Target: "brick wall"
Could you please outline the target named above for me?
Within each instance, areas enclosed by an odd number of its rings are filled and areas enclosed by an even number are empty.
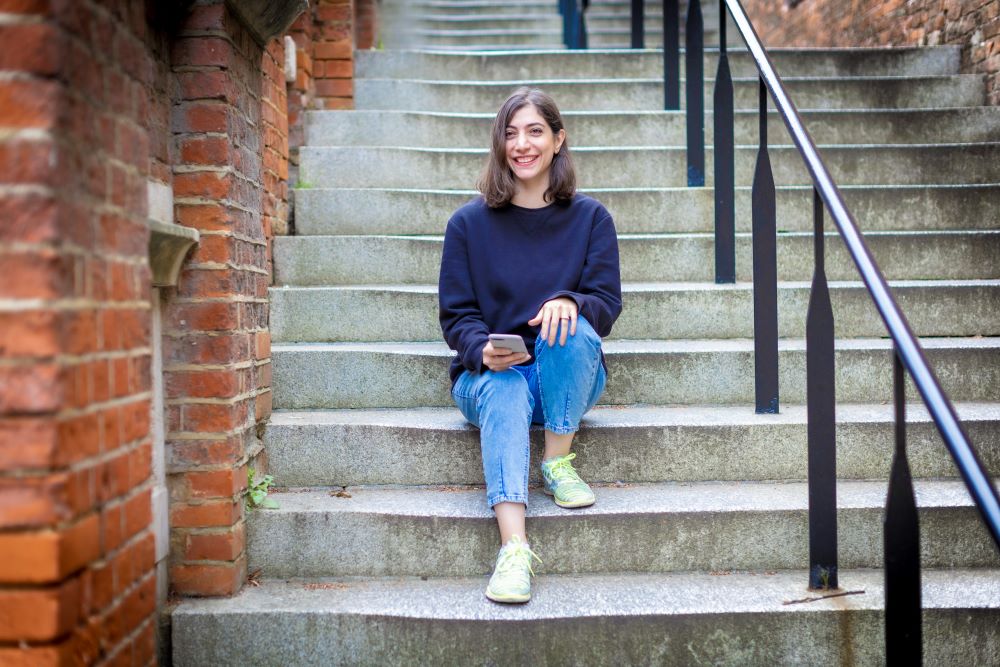
[[[150,274],[147,260],[146,179],[165,177],[162,161],[146,131],[150,104],[165,72],[154,63],[163,38],[148,31],[142,4],[83,1],[60,4],[27,0],[1,0],[0,35],[0,351],[0,664],[35,665],[87,663],[104,659],[115,664],[147,664],[155,658],[155,611],[154,538],[151,530],[150,343]]]
[[[745,0],[744,4],[766,46],[899,46],[956,45],[962,47],[962,71],[966,73],[981,73],[986,75],[986,91],[988,104],[1000,105],[1000,0],[804,0],[797,4],[764,0]]]
[[[261,451],[255,428],[270,415],[270,339],[268,329],[269,229],[284,212],[286,164],[279,154],[286,146],[286,122],[277,108],[283,97],[283,46],[278,42],[263,51],[220,1],[195,6],[174,43],[171,60],[180,91],[172,122],[178,157],[174,170],[174,198],[178,223],[199,229],[202,239],[184,267],[177,290],[170,294],[164,313],[164,359],[166,414],[167,468],[171,499],[171,588],[184,595],[226,595],[239,590],[246,578],[245,531],[242,495],[246,487],[248,462]]]
[[[267,326],[271,231],[287,221],[287,126],[282,42],[258,46],[221,0],[156,3],[109,0],[0,0],[0,513],[0,665],[92,664],[151,664],[156,662],[156,542],[152,525],[153,395],[162,378],[152,378],[153,357],[162,346],[152,335],[153,313],[162,307],[166,445],[171,501],[171,583],[176,593],[197,595],[228,594],[240,588],[246,576],[242,497],[248,466],[261,449],[255,432],[270,412],[270,341]],[[185,265],[177,288],[161,290],[163,299],[154,303],[149,262],[149,188],[173,191],[175,222],[199,229],[202,241]]]

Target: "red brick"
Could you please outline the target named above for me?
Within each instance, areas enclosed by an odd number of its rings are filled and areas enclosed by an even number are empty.
[[[3,223],[0,227],[0,242],[42,243],[55,241],[59,237],[58,222],[58,207],[53,199],[46,196],[31,194],[20,196],[6,193],[0,200],[0,219]]]
[[[198,466],[228,463],[242,458],[245,452],[242,435],[234,435],[223,438],[212,440],[174,440],[167,443],[168,456],[172,467],[180,469],[190,466]]]
[[[72,579],[57,587],[44,589],[0,589],[0,641],[50,641],[70,631],[76,623],[80,609],[80,586],[79,579]]]
[[[348,59],[352,57],[353,51],[352,40],[348,37],[333,41],[324,41],[315,44],[313,50],[313,57],[318,60]]]
[[[222,31],[226,30],[226,23],[225,18],[226,12],[226,8],[224,4],[220,3],[215,5],[199,6],[192,7],[188,12],[184,20],[184,28],[187,30],[203,30]]]
[[[71,282],[71,272],[72,262],[51,250],[41,249],[31,252],[16,253],[10,252],[0,254],[0,275],[17,276],[16,280],[7,280],[0,282],[0,298],[31,299],[54,299],[64,295],[69,289]]]
[[[193,532],[186,535],[183,558],[189,561],[198,560],[233,561],[242,553],[245,547],[245,523],[237,523],[232,529]]]
[[[118,549],[124,541],[123,532],[123,505],[120,503],[105,506],[102,512],[101,519],[101,530],[103,538],[103,549],[104,553],[111,553]]]
[[[59,324],[57,315],[52,311],[33,311],[23,310],[11,312],[0,312],[0,355],[9,359],[17,357],[51,357],[58,354],[60,347],[57,333]]]
[[[172,46],[171,63],[175,66],[187,66],[216,67],[225,68],[229,67],[234,59],[233,47],[229,42],[219,37],[206,36],[202,37],[187,37],[176,40]]]
[[[26,417],[0,417],[0,472],[15,470],[20,468],[33,469],[49,468],[56,455],[58,439],[56,425],[51,419]]]
[[[0,42],[5,46],[0,52],[0,70],[14,70],[42,75],[52,75],[56,73],[59,63],[59,41],[61,37],[52,24],[41,23],[7,25],[0,27]]]
[[[88,413],[64,419],[58,423],[58,431],[59,447],[57,464],[62,465],[69,465],[99,453],[101,448],[100,419],[98,413]]]
[[[211,136],[207,137],[200,137],[196,136],[181,140],[180,145],[181,159],[186,163],[206,165],[222,166],[230,163],[232,159],[230,139],[226,137]]]
[[[228,196],[233,185],[233,177],[231,173],[208,171],[201,171],[197,172],[187,172],[175,174],[174,185],[174,191],[175,197],[203,197],[211,199],[222,199]]]
[[[235,89],[225,71],[210,71],[178,72],[176,77],[181,89],[181,97],[186,100],[207,99],[216,99],[225,100],[230,102],[235,101],[236,95]]]
[[[59,85],[53,81],[29,80],[0,80],[0,127],[11,128],[41,128],[50,129],[54,127],[57,121],[60,96]]]
[[[55,411],[61,406],[64,393],[59,369],[54,363],[39,363],[35,364],[6,367],[0,367],[0,413],[17,414],[35,414]]]
[[[170,579],[172,588],[177,594],[195,596],[220,596],[231,595],[240,590],[246,578],[246,562],[245,557],[241,556],[234,563],[218,564],[184,564],[176,565],[170,568]]]
[[[57,531],[53,530],[19,533],[0,533],[0,553],[6,554],[0,561],[0,583],[33,584],[57,582],[98,557],[100,552],[99,516],[92,514],[72,525]]]
[[[231,225],[230,218],[230,211],[224,206],[220,204],[204,204],[200,205],[177,205],[175,208],[177,216],[177,223],[186,226],[205,231],[217,231],[229,229]]]
[[[211,471],[195,471],[183,473],[188,487],[191,498],[230,498],[241,493],[246,488],[247,476],[246,466],[234,470],[233,468]]]
[[[164,338],[164,364],[178,363],[207,364],[230,364],[250,359],[252,354],[253,334],[243,332],[239,333],[224,333],[217,335],[207,335],[192,331],[185,320],[184,324],[177,323],[180,331],[187,334],[174,338]]]
[[[234,525],[242,516],[242,501],[222,500],[210,500],[198,504],[172,503],[170,510],[170,524],[172,528],[211,527],[228,527]]]
[[[222,433],[231,431],[246,424],[247,414],[246,400],[233,404],[186,404],[182,406],[183,416],[183,430],[189,432]]]
[[[323,62],[324,67],[323,71],[326,78],[349,78],[353,77],[353,60],[328,60]]]
[[[125,538],[128,539],[150,526],[152,518],[151,491],[147,490],[134,496],[125,503],[124,510],[125,532]]]
[[[196,303],[178,304],[171,308],[165,326],[171,331],[229,331],[239,327],[239,309],[237,304],[226,302]]]
[[[202,101],[198,102],[189,102],[179,106],[174,114],[173,131],[183,133],[227,132],[230,107],[222,102],[210,101]]]
[[[165,394],[167,398],[232,398],[241,392],[239,377],[236,371],[226,370],[207,370],[205,371],[175,371],[167,375],[165,385]]]
[[[272,409],[272,401],[273,395],[271,391],[264,391],[255,398],[255,421],[259,422],[265,420],[271,415]]]

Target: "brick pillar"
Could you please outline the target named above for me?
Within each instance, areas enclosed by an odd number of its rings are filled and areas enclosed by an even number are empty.
[[[175,592],[187,595],[227,595],[239,590],[246,578],[245,531],[242,495],[246,487],[248,462],[261,451],[255,427],[270,414],[270,340],[267,328],[268,244],[263,209],[265,180],[280,177],[281,166],[261,157],[267,143],[261,132],[281,125],[271,111],[262,111],[262,50],[220,0],[194,6],[173,46],[171,61],[179,93],[172,120],[178,159],[173,169],[176,221],[200,230],[201,242],[184,267],[178,287],[164,308],[164,356],[168,478],[171,494],[171,586]]]
[[[0,664],[48,665],[99,662],[147,664],[155,659],[155,606],[154,537],[151,530],[150,333],[148,242],[146,187],[151,174],[145,100],[157,74],[150,49],[157,36],[148,34],[142,3],[74,2],[56,14],[55,3],[0,0],[0,234]]]

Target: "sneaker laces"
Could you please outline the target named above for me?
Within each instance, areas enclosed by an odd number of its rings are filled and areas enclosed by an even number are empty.
[[[507,544],[502,548],[496,567],[496,571],[502,573],[506,573],[510,571],[522,568],[526,565],[530,574],[534,576],[534,572],[531,566],[532,557],[540,563],[544,562],[520,539],[520,537],[516,535],[511,537]]]
[[[570,481],[575,482],[584,483],[572,466],[571,462],[576,456],[575,452],[561,457],[557,458],[554,463],[546,466],[549,477],[556,482]]]

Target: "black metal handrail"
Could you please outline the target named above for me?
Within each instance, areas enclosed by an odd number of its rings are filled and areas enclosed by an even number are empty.
[[[752,202],[756,409],[758,413],[778,412],[777,292],[775,211],[775,190],[767,150],[767,101],[768,91],[810,174],[813,183],[815,267],[806,325],[810,587],[837,587],[837,565],[835,437],[834,327],[824,263],[823,208],[828,210],[893,341],[893,361],[896,444],[887,493],[884,536],[886,657],[890,664],[919,661],[922,657],[918,517],[905,447],[905,374],[908,370],[996,546],[1000,549],[1000,498],[900,308],[893,297],[852,216],[739,0],[719,0],[720,55],[714,95],[716,238],[716,282],[735,281],[734,198],[733,91],[727,56],[726,15],[731,15],[759,72],[760,144],[752,188]],[[686,41],[688,185],[697,185],[697,165],[704,165],[703,75],[700,1],[689,0]],[[664,0],[664,63],[665,109],[679,108],[669,102],[680,82],[675,67],[679,63],[676,0]],[[633,1],[633,45],[641,46],[642,1]]]

